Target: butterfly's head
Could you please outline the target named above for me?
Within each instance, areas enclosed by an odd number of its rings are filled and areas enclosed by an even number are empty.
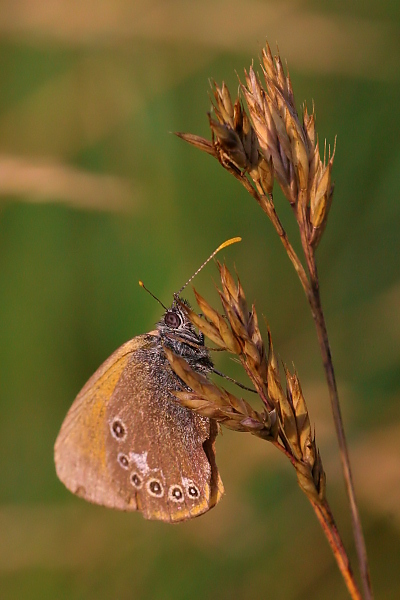
[[[182,342],[184,340],[197,344],[204,345],[204,338],[203,334],[197,332],[184,310],[176,301],[177,296],[171,306],[165,311],[165,312],[161,320],[158,322],[157,327],[161,337],[168,339],[176,339],[181,338]],[[190,307],[189,303],[184,299],[178,298],[183,305]]]
[[[162,343],[173,350],[174,353],[185,358],[194,367],[207,365],[206,370],[209,370],[212,365],[209,353],[204,344],[204,337],[203,333],[197,331],[189,319],[182,306],[177,303],[175,299],[171,307],[166,310],[161,320],[158,322],[157,327]],[[191,307],[186,300],[179,298],[180,302],[186,306]]]

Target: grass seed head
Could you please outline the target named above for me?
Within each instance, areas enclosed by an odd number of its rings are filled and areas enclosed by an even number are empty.
[[[218,263],[222,288],[219,292],[224,315],[214,308],[195,290],[195,296],[203,317],[198,315],[177,298],[176,300],[194,325],[221,348],[227,349],[237,355],[266,408],[259,413],[245,400],[216,385],[201,373],[193,371],[186,361],[165,346],[164,350],[171,366],[182,382],[182,390],[175,392],[176,398],[182,405],[235,431],[246,432],[271,441],[283,449],[295,467],[300,487],[314,501],[323,501],[325,490],[325,476],[320,457],[311,428],[308,411],[297,373],[293,374],[284,366],[286,393],[283,388],[277,360],[272,343],[271,333],[268,328],[268,354],[262,338],[255,307],[249,311],[243,288],[239,279],[235,280],[225,264]]]

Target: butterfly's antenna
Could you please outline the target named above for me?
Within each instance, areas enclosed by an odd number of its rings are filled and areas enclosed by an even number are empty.
[[[228,240],[221,244],[208,258],[190,278],[174,296],[176,297],[180,296],[181,293],[194,278],[217,253],[221,250],[230,245],[241,241],[243,239],[240,237],[236,237]]]
[[[139,281],[139,285],[153,297],[164,309],[165,310],[167,310],[167,307],[151,292],[144,284],[140,279]]]

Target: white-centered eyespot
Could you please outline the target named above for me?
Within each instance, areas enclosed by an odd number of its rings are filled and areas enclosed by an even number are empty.
[[[139,489],[142,487],[143,483],[143,481],[141,477],[138,473],[134,472],[133,471],[130,475],[130,481],[133,486],[137,489]]]
[[[114,418],[110,424],[110,430],[112,435],[117,441],[121,441],[124,440],[127,434],[127,430],[124,424],[120,418]]]
[[[184,495],[181,486],[174,484],[176,485],[171,485],[168,491],[168,498],[172,501],[176,503],[180,503],[184,501]]]
[[[148,492],[154,497],[162,497],[164,493],[164,490],[162,484],[159,480],[155,479],[151,479],[147,482],[146,487]]]
[[[129,468],[129,459],[127,455],[122,453],[119,453],[117,457],[117,460],[119,464],[122,468],[127,469]]]
[[[185,490],[187,495],[190,499],[194,500],[200,497],[200,491],[198,487],[191,479],[183,478],[183,482],[185,487]]]

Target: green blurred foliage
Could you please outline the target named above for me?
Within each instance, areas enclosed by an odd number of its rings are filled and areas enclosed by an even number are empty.
[[[117,599],[251,598],[322,599],[348,597],[326,542],[289,466],[260,440],[228,431],[217,443],[218,462],[227,496],[215,510],[195,521],[174,527],[145,521],[139,515],[114,513],[72,497],[55,478],[52,446],[66,412],[82,385],[106,357],[125,340],[151,329],[160,316],[160,307],[136,284],[140,278],[165,304],[221,241],[240,234],[244,242],[223,251],[230,268],[235,264],[248,298],[269,321],[277,353],[288,363],[295,363],[315,426],[328,479],[328,495],[350,554],[355,562],[349,518],[315,334],[305,299],[277,236],[255,203],[215,162],[169,133],[178,130],[209,136],[206,113],[209,109],[208,78],[224,79],[234,94],[238,74],[259,54],[265,36],[278,40],[282,56],[288,59],[297,102],[315,100],[320,141],[338,136],[334,173],[336,189],[328,227],[318,251],[321,287],[355,471],[356,482],[377,598],[399,598],[400,516],[400,394],[399,165],[400,95],[398,46],[389,46],[398,31],[398,7],[395,1],[351,6],[337,3],[334,13],[322,13],[320,3],[306,3],[310,24],[307,45],[315,56],[324,52],[312,16],[332,20],[326,67],[305,51],[303,31],[285,29],[289,16],[260,24],[253,9],[267,10],[265,3],[253,1],[250,15],[239,5],[193,3],[194,16],[174,2],[155,3],[148,21],[141,2],[99,3],[99,32],[94,32],[91,15],[97,4],[86,1],[87,13],[68,13],[67,2],[59,4],[50,20],[48,2],[37,0],[23,13],[9,0],[0,19],[0,366],[0,598]],[[352,26],[368,22],[371,30],[388,31],[374,51],[387,62],[369,65],[373,48],[364,57],[359,37],[354,42],[354,54],[360,54],[360,68],[344,68],[337,19]],[[88,188],[87,203],[77,198],[70,178],[77,172],[128,184],[131,193],[118,204],[118,185],[98,207],[94,188]],[[56,164],[67,171],[63,186],[56,176],[54,194],[33,180],[27,165]],[[213,284],[218,272],[211,263],[194,283],[204,297],[217,300]],[[296,227],[279,190],[274,190],[278,211],[297,249]],[[211,5],[218,15],[236,16],[237,32],[215,31]],[[217,356],[217,367],[242,381],[244,376],[228,357]],[[10,183],[8,159],[22,161],[23,168]],[[137,15],[137,27],[129,34],[130,19]],[[270,3],[274,15],[279,17],[280,4]],[[257,30],[250,36],[251,18]]]

